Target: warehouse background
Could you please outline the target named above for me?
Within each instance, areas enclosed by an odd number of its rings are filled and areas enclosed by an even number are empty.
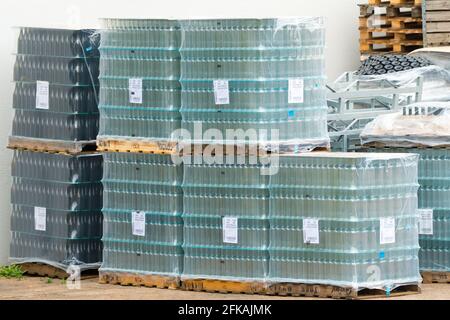
[[[363,2],[358,0],[275,0],[228,0],[224,1],[198,0],[169,0],[165,1],[147,0],[130,0],[125,2],[81,0],[74,1],[58,0],[2,0],[0,4],[0,30],[2,38],[0,49],[0,99],[2,106],[0,110],[0,134],[1,138],[0,169],[0,184],[2,188],[0,195],[0,264],[6,263],[9,253],[9,234],[10,190],[11,181],[10,174],[11,151],[5,151],[8,136],[11,130],[13,111],[11,107],[13,90],[12,79],[14,58],[11,54],[14,47],[13,26],[58,27],[79,28],[79,25],[96,28],[98,17],[131,18],[172,18],[225,17],[243,18],[250,17],[326,16],[327,36],[327,73],[330,81],[345,71],[357,68],[359,59],[358,9],[357,4]]]

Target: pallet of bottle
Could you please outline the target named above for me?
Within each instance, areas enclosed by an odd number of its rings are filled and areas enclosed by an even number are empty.
[[[429,0],[424,3],[424,33],[425,45],[428,47],[442,46],[446,46],[450,45],[450,0]]]
[[[15,150],[25,150],[39,152],[59,153],[61,154],[76,155],[85,152],[92,152],[96,151],[96,141],[69,141],[59,140],[45,139],[26,137],[10,136],[8,140],[8,148]]]
[[[183,142],[172,140],[138,139],[127,138],[97,137],[97,150],[106,152],[144,153],[166,155],[174,155],[178,154],[189,155],[203,154],[207,152],[227,154],[254,155],[297,153],[316,151],[330,151],[330,143],[328,139],[313,141],[306,140],[302,141],[290,141],[278,143],[234,143],[198,142]]]

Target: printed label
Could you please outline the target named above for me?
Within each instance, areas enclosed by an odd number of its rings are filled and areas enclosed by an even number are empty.
[[[395,243],[396,239],[395,238],[395,218],[381,218],[380,221],[380,244],[390,244]]]
[[[46,231],[46,208],[42,207],[34,207],[34,214],[35,226],[35,230],[40,231]]]
[[[36,109],[41,109],[48,110],[49,108],[49,82],[45,81],[37,81],[36,84]]]
[[[289,104],[298,103],[303,103],[304,101],[304,80],[302,79],[289,79],[288,98],[288,102]]]
[[[215,105],[225,105],[230,103],[229,92],[229,84],[228,80],[214,80],[213,82],[214,88]]]
[[[319,220],[317,219],[303,219],[303,233],[304,243],[309,244],[319,244]]]
[[[433,227],[433,209],[419,209],[419,234],[422,235],[433,235],[434,232]]]
[[[142,104],[143,100],[143,79],[141,78],[130,78],[129,81],[129,97],[130,103],[141,104]]]
[[[141,211],[136,211],[132,212],[132,231],[133,235],[144,237],[145,237],[145,213]]]
[[[223,217],[223,241],[224,243],[237,244],[238,242],[238,218],[234,217]]]

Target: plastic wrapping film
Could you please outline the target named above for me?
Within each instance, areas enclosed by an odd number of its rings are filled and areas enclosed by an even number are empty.
[[[419,221],[419,241],[421,249],[419,253],[420,269],[424,271],[435,271],[446,272],[450,271],[450,150],[446,149],[420,148],[385,148],[381,149],[371,148],[367,151],[376,152],[381,151],[395,153],[399,152],[419,154],[419,162],[418,171],[420,188],[418,193],[419,203],[419,208],[426,211],[419,211],[425,214]]]
[[[101,53],[100,138],[124,138],[181,141],[182,145],[207,142],[202,134],[209,129],[217,129],[222,135],[221,142],[227,143],[225,132],[230,129],[253,130],[259,135],[253,142],[267,143],[267,149],[275,148],[266,141],[279,142],[284,145],[302,144],[311,149],[319,146],[328,147],[329,143],[326,124],[326,99],[324,61],[324,30],[322,18],[300,18],[294,19],[238,20],[129,20],[103,19]],[[228,100],[225,104],[216,104],[215,80],[226,80]],[[194,138],[197,123],[202,124],[200,140]],[[291,92],[291,80],[299,80],[297,92]],[[187,137],[176,130],[181,128],[190,133]],[[271,130],[278,130],[277,135],[271,136]],[[287,146],[288,151],[295,151],[293,147]],[[267,134],[257,131],[267,130]],[[290,99],[294,93],[298,95]]]
[[[14,77],[15,87],[13,99],[13,107],[15,111],[12,136],[65,141],[86,141],[95,140],[98,132],[99,122],[98,102],[99,50],[100,35],[94,30],[77,30],[21,27],[15,29],[17,35],[16,40],[17,48],[15,54]]]
[[[417,86],[416,81],[418,77],[423,77],[423,82],[422,101],[446,101],[450,100],[450,70],[437,65],[431,65],[426,67],[416,68],[410,70],[386,74],[380,75],[361,75],[356,78],[357,79],[363,80],[368,83],[366,85],[370,88],[379,89],[379,81],[387,81],[396,86]],[[373,82],[373,87],[370,86],[370,82]]]
[[[290,282],[333,285],[358,289],[373,288],[392,290],[400,285],[420,283],[418,254],[419,248],[418,237],[417,188],[417,155],[397,154],[315,153],[295,156],[280,156],[278,174],[271,176],[270,187],[270,209],[269,282]]]
[[[275,142],[303,144],[303,140],[329,142],[326,124],[326,102],[324,45],[325,41],[325,31],[322,18],[294,18],[290,19],[261,19],[197,20],[181,21],[182,40],[181,47],[181,79],[182,91],[181,100],[182,128],[194,133],[196,123],[201,122],[204,131],[216,128],[227,144],[227,130],[253,130],[257,133],[255,142],[263,144]],[[197,143],[196,139],[192,137],[185,142],[193,141]],[[277,137],[271,136],[272,130],[276,131]],[[224,87],[218,88],[217,82],[221,82]]]
[[[104,257],[101,271],[130,272],[143,274],[180,275],[183,267],[183,253],[182,249],[183,235],[183,221],[181,216],[183,203],[183,197],[181,185],[183,176],[183,166],[174,164],[169,156],[145,154],[119,153],[105,153],[104,174],[103,180],[104,190],[103,212],[104,218],[103,231]]]
[[[10,262],[15,263],[45,263],[65,270],[71,265],[77,265],[81,270],[99,267],[102,260],[102,189],[101,181],[102,175],[102,156],[98,154],[90,154],[75,156],[25,151],[15,151],[13,156],[12,169],[13,182],[11,193],[12,210],[11,219],[11,228],[12,232]]]
[[[182,279],[219,279],[237,281],[265,281],[268,275],[269,259],[268,245],[269,241],[269,177],[261,174],[264,164],[252,164],[248,157],[240,164],[224,164],[213,164],[199,163],[194,160],[184,164],[183,198],[184,248],[184,268]]]
[[[448,124],[450,123],[450,102],[422,102],[409,105],[406,109],[407,111],[405,115],[401,112],[388,114],[379,116],[365,127],[361,135],[361,144],[365,145],[377,143],[385,146],[398,147],[405,147],[424,146],[429,147],[450,146],[450,128]]]

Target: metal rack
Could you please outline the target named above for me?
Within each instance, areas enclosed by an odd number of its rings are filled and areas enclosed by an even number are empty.
[[[338,151],[353,151],[359,143],[359,136],[366,124],[378,116],[383,114],[400,111],[402,106],[408,105],[415,102],[420,102],[422,98],[423,82],[423,78],[419,76],[407,83],[402,85],[398,85],[386,79],[382,78],[375,80],[367,80],[358,78],[354,72],[346,72],[339,77],[334,83],[327,85],[328,91],[327,97],[328,101],[328,129],[331,140],[332,149]]]

